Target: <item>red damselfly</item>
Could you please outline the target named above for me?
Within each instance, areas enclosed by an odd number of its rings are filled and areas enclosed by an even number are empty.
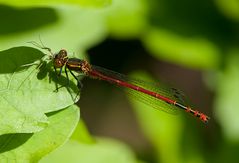
[[[66,50],[62,49],[57,53],[53,55],[52,59],[55,71],[58,67],[60,69],[59,76],[62,72],[64,66],[66,76],[68,80],[68,71],[77,81],[78,86],[80,87],[82,86],[81,82],[73,72],[81,73],[91,78],[96,79],[102,80],[128,89],[130,93],[140,99],[143,99],[144,102],[148,104],[158,104],[153,106],[157,109],[172,113],[180,109],[184,110],[204,122],[207,123],[210,118],[203,113],[193,109],[185,104],[183,95],[176,89],[167,87],[161,86],[157,84],[149,84],[143,81],[139,80],[131,79],[126,76],[116,72],[100,67],[89,64],[87,61],[76,58],[68,58]],[[46,49],[51,52],[49,48]]]

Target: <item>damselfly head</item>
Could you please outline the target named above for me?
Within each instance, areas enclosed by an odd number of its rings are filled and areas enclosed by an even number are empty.
[[[63,58],[67,57],[67,51],[65,49],[61,49],[58,54],[59,55]]]
[[[59,68],[63,67],[66,63],[68,60],[67,51],[65,49],[61,49],[59,52],[54,55],[52,59],[53,61],[54,67]]]

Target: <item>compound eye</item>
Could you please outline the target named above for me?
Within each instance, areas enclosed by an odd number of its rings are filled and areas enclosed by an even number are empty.
[[[67,56],[67,51],[64,49],[62,49],[62,51],[61,49],[59,53],[65,56]]]

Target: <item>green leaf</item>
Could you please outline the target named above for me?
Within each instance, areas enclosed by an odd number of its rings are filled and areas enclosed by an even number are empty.
[[[75,162],[92,163],[112,163],[110,162],[119,163],[135,163],[137,162],[135,156],[129,148],[125,145],[119,142],[107,139],[97,139],[97,143],[95,144],[86,144],[80,143],[77,141],[72,140],[68,141],[65,145],[59,148],[41,160],[40,163],[60,162],[77,163]]]
[[[219,65],[220,55],[220,50],[211,42],[204,38],[198,37],[185,37],[178,35],[172,31],[162,29],[158,28],[159,29],[149,29],[149,32],[142,39],[144,43],[146,48],[157,58],[183,65],[189,67],[204,69],[212,68],[216,69]]]
[[[39,70],[36,65],[21,67],[23,64],[35,62],[37,58],[46,55],[37,50],[29,47],[16,47],[0,52],[0,63],[1,67],[0,74],[0,81],[1,85],[0,90],[0,134],[13,133],[30,133],[39,131],[47,127],[48,121],[45,114],[54,111],[59,110],[74,104],[77,95],[79,91],[75,83],[71,82],[69,86],[61,88],[57,93],[56,90],[56,85],[66,85],[67,81],[66,77],[56,78],[56,74],[53,71],[51,63],[41,66]]]
[[[1,94],[0,101],[0,128],[0,135],[10,133],[30,133],[39,131],[45,128],[48,124],[48,120],[46,116],[41,112],[37,112],[38,110],[34,108],[29,108],[26,106],[27,109],[21,108],[23,107],[13,106],[11,105],[11,101],[8,101],[8,99],[5,99],[3,94]]]
[[[60,4],[78,5],[83,6],[100,7],[102,7],[107,6],[111,4],[112,0],[35,0],[31,1],[25,0],[18,1],[20,0],[14,0],[8,1],[4,0],[0,0],[0,3],[9,5],[18,6],[46,6]]]
[[[79,119],[79,108],[74,105],[63,110],[48,114],[49,122],[49,126],[45,129],[40,132],[32,134],[9,134],[0,136],[0,162],[25,162],[23,163],[30,162],[36,162],[44,156],[66,142],[74,130],[76,126]]]
[[[4,91],[3,90],[8,88],[9,86],[9,82],[12,76],[12,75],[15,71],[19,71],[24,68],[28,68],[26,67],[20,67],[23,65],[27,64],[32,63],[37,60],[38,60],[44,56],[45,55],[41,52],[39,50],[28,47],[16,47],[2,51],[0,51],[0,74],[1,76],[0,80],[1,84],[0,87],[0,91]],[[20,81],[16,81],[19,86]]]

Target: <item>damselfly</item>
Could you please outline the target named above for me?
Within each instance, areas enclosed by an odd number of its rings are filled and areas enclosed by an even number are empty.
[[[132,79],[122,74],[100,67],[89,64],[87,61],[81,59],[75,58],[69,58],[66,50],[62,49],[57,54],[52,55],[52,59],[55,71],[57,68],[61,68],[58,75],[61,75],[63,67],[65,70],[65,75],[69,81],[68,72],[76,79],[79,87],[81,87],[81,82],[78,78],[73,72],[80,73],[92,78],[102,80],[119,86],[128,89],[130,93],[140,99],[143,99],[144,102],[148,104],[158,104],[153,106],[157,109],[172,113],[180,109],[181,109],[200,119],[203,122],[207,123],[210,118],[203,113],[193,109],[185,104],[183,95],[176,89],[172,88],[168,88],[164,86],[161,87],[160,84],[149,84],[143,81],[139,80]],[[44,48],[46,49],[51,52],[49,48]]]

